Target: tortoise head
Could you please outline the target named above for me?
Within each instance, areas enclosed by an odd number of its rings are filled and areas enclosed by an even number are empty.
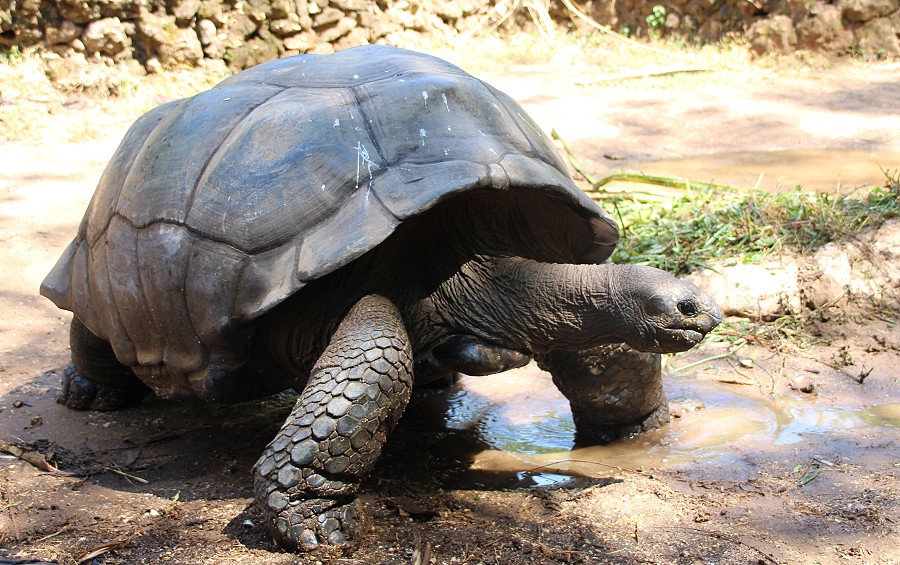
[[[622,265],[613,267],[610,284],[611,294],[618,297],[613,301],[620,306],[624,341],[636,349],[649,352],[670,353],[688,350],[700,342],[704,336],[717,326],[723,319],[722,312],[710,296],[692,283],[678,279],[660,270],[651,267]]]

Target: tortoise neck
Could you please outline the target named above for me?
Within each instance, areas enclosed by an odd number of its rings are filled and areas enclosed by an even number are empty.
[[[518,257],[478,257],[463,264],[457,273],[440,286],[432,298],[437,310],[449,325],[503,346],[542,352],[553,348],[582,349],[604,342],[621,341],[615,337],[621,333],[620,299],[617,295],[619,272],[615,265],[589,265],[545,263]]]

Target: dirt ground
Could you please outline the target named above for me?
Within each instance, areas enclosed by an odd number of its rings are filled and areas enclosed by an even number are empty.
[[[573,450],[565,403],[549,390],[548,377],[532,368],[510,376],[465,381],[454,390],[415,397],[361,497],[366,518],[363,534],[349,546],[300,556],[283,553],[271,541],[252,502],[250,468],[292,405],[289,396],[227,407],[149,400],[137,408],[111,413],[73,412],[55,403],[61,373],[68,361],[67,315],[37,294],[38,285],[75,233],[99,175],[134,114],[134,107],[70,95],[60,106],[10,96],[14,85],[0,83],[6,120],[17,107],[45,108],[29,142],[0,141],[0,236],[4,253],[0,298],[0,439],[27,452],[0,457],[0,559],[40,559],[62,563],[600,563],[900,563],[900,445],[900,328],[896,311],[839,310],[814,326],[815,345],[778,352],[751,344],[734,353],[733,342],[721,338],[668,361],[667,389],[679,416],[666,429],[608,447]],[[546,130],[556,128],[590,170],[600,173],[625,166],[690,176],[751,187],[763,172],[762,186],[833,188],[879,183],[880,168],[900,168],[900,65],[848,65],[786,73],[749,69],[627,80],[597,60],[571,64],[512,65],[479,73],[517,98]],[[809,394],[796,390],[801,376],[816,387]],[[680,374],[673,368],[717,356]],[[510,430],[516,441],[503,441],[497,429]],[[39,469],[46,458],[61,472]],[[728,319],[737,328],[754,321]]]

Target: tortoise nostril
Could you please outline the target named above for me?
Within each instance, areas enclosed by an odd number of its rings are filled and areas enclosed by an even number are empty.
[[[693,301],[689,300],[683,300],[677,303],[678,310],[684,315],[688,317],[694,317],[699,314],[699,310],[697,306]]]

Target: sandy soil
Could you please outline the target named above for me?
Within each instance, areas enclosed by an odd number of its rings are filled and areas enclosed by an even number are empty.
[[[625,451],[559,451],[535,455],[528,446],[496,456],[498,443],[484,423],[505,419],[505,406],[534,401],[468,385],[488,406],[470,427],[449,426],[442,413],[462,389],[415,399],[362,495],[368,527],[354,544],[305,556],[286,555],[271,543],[253,506],[249,470],[289,409],[291,398],[224,407],[151,400],[137,408],[115,413],[72,412],[54,403],[61,371],[68,361],[67,315],[37,295],[37,286],[75,232],[97,179],[133,115],[88,98],[43,117],[43,133],[35,143],[0,142],[0,237],[4,251],[0,295],[0,439],[31,452],[0,457],[0,557],[100,563],[426,563],[676,563],[900,563],[898,456],[900,333],[895,312],[838,311],[814,328],[820,339],[811,349],[778,352],[751,345],[672,379],[671,392],[681,415],[665,430],[623,444]],[[851,185],[879,182],[876,166],[900,167],[900,68],[896,65],[839,68],[788,77],[756,73],[706,77],[690,75],[577,86],[611,74],[611,68],[515,67],[486,77],[518,98],[545,129],[557,128],[589,168],[599,173],[630,163],[650,170],[654,160],[690,159],[701,180],[741,183],[747,175],[779,178],[764,162],[749,172],[729,168],[729,155],[774,155],[801,150],[829,156],[809,167],[829,183]],[[92,141],[62,142],[60,133],[95,119],[104,125]],[[670,362],[674,367],[728,351],[728,341],[707,344]],[[764,434],[745,435],[755,412],[742,401],[773,408]],[[640,457],[662,445],[686,455],[678,461]],[[547,389],[547,376],[532,371],[523,377],[526,390]],[[789,386],[800,375],[815,382],[815,392],[807,395]],[[22,459],[51,460],[62,472],[46,472]],[[512,422],[540,437],[544,420]],[[781,166],[803,181],[790,153]],[[715,418],[718,398],[732,411]],[[851,163],[868,175],[848,178]],[[695,437],[713,432],[709,446]],[[566,409],[557,397],[556,420]]]

